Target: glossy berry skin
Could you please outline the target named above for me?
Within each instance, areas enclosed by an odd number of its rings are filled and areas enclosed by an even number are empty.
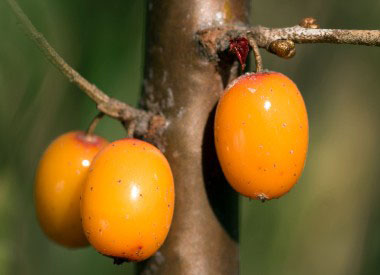
[[[103,138],[96,136],[87,136],[82,132],[69,132],[59,137],[52,142],[44,153],[38,165],[35,182],[35,203],[38,220],[42,228],[46,235],[56,242],[64,246],[72,248],[81,247],[88,244],[82,229],[80,217],[80,209],[79,204],[81,191],[91,163],[94,157],[108,142]]]
[[[119,260],[124,259],[128,261],[141,261],[149,257],[156,252],[163,243],[168,233],[172,219],[174,207],[174,183],[171,169],[164,155],[154,146],[146,142],[135,139],[122,139],[111,143],[97,155],[93,163],[82,194],[81,207],[82,222],[84,231],[91,245],[99,252]]]
[[[216,150],[218,158],[225,176],[234,189],[243,195],[253,199],[267,200],[280,197],[289,191],[298,180],[303,170],[308,148],[308,120],[307,113],[303,99],[295,84],[288,78],[282,74],[275,72],[264,72],[266,73],[248,74],[244,75],[235,80],[226,90],[219,101],[216,112],[214,128]]]

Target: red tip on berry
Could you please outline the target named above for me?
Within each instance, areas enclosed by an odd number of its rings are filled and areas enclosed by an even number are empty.
[[[249,43],[247,39],[243,37],[238,37],[240,38],[231,39],[230,42],[230,51],[234,53],[237,56],[242,67],[242,70],[244,70],[246,65],[246,59],[248,55],[249,51]]]

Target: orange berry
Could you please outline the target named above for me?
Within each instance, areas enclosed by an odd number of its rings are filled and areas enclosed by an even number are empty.
[[[83,189],[81,204],[81,213],[84,232],[92,246],[99,252],[108,256],[113,257],[117,260],[124,259],[128,261],[140,261],[146,259],[156,252],[163,243],[168,233],[172,220],[174,205],[174,182],[170,167],[164,155],[154,146],[146,142],[134,139],[123,139],[111,143],[98,154],[90,168],[90,172]]]
[[[89,167],[94,157],[102,147],[104,147],[108,142],[102,138],[97,136],[87,136],[82,132],[69,132],[55,139],[49,146],[44,153],[38,165],[35,182],[35,202],[37,215],[40,225],[47,236],[61,245],[72,248],[84,246],[88,244],[83,232],[80,219],[80,210],[79,205],[81,189],[87,175]]]
[[[280,197],[289,191],[298,180],[303,170],[307,152],[308,142],[308,122],[307,113],[303,99],[295,84],[288,78],[282,74],[275,72],[264,72],[266,73],[248,74],[244,75],[235,80],[227,89],[219,101],[216,112],[214,129],[215,135],[215,142],[218,158],[225,176],[234,189],[243,195],[250,198],[264,200]]]

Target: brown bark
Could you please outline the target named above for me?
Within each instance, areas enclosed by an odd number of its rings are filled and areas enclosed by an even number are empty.
[[[196,31],[206,27],[235,23],[248,23],[248,0],[189,0],[185,1],[167,0],[148,0],[144,89],[142,105],[154,112],[162,112],[168,124],[167,128],[163,136],[165,147],[165,152],[174,174],[176,193],[175,211],[172,226],[165,244],[159,252],[145,263],[139,266],[139,274],[182,274],[226,274],[231,275],[239,273],[238,239],[238,196],[231,190],[221,173],[215,154],[213,140],[213,111],[219,97],[228,81],[236,76],[237,66],[231,66],[232,62],[224,59],[218,64],[213,64],[200,55],[195,36]]]
[[[315,23],[307,25],[309,19],[316,20],[313,18],[305,18],[306,22],[302,21],[299,23],[303,26],[297,25],[292,27],[282,28],[269,28],[261,26],[247,26],[231,25],[219,26],[202,29],[197,32],[197,39],[202,46],[204,54],[211,60],[218,60],[217,53],[225,50],[229,48],[229,41],[238,37],[246,37],[254,40],[259,48],[264,48],[270,52],[284,58],[289,58],[295,55],[295,43],[299,44],[316,43],[343,44],[361,45],[370,46],[380,46],[380,30],[355,30],[333,29],[319,29],[319,26]],[[282,46],[289,49],[283,52]],[[286,42],[283,44],[276,44],[276,42]],[[289,50],[292,52],[285,53]]]

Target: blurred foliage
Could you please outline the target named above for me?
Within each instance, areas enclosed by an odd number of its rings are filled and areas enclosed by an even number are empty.
[[[283,60],[263,52],[264,64],[266,68],[284,73],[294,80],[303,94],[308,109],[310,122],[310,149],[303,177],[295,189],[281,199],[264,203],[242,199],[241,228],[241,274],[377,274],[380,267],[380,204],[377,200],[380,152],[377,142],[380,137],[380,77],[380,48],[334,45],[299,45],[295,59]],[[0,26],[2,37],[0,50],[0,274],[132,274],[133,265],[114,266],[110,259],[103,257],[90,248],[78,250],[68,250],[55,245],[44,237],[35,218],[33,203],[33,178],[38,159],[49,142],[61,133],[75,129],[85,129],[96,112],[94,105],[88,98],[59,74],[23,34],[5,2],[0,1]],[[38,28],[65,59],[83,75],[113,96],[132,104],[137,104],[141,84],[143,57],[144,1],[129,1],[113,0],[106,3],[97,1],[74,1],[18,0]],[[379,29],[379,3],[367,0],[350,4],[343,0],[335,1],[324,0],[308,2],[297,0],[282,1],[269,0],[253,2],[252,23],[270,26],[292,26],[305,16],[315,16],[322,27],[369,29]],[[96,131],[111,140],[124,136],[124,130],[118,122],[105,118]]]

